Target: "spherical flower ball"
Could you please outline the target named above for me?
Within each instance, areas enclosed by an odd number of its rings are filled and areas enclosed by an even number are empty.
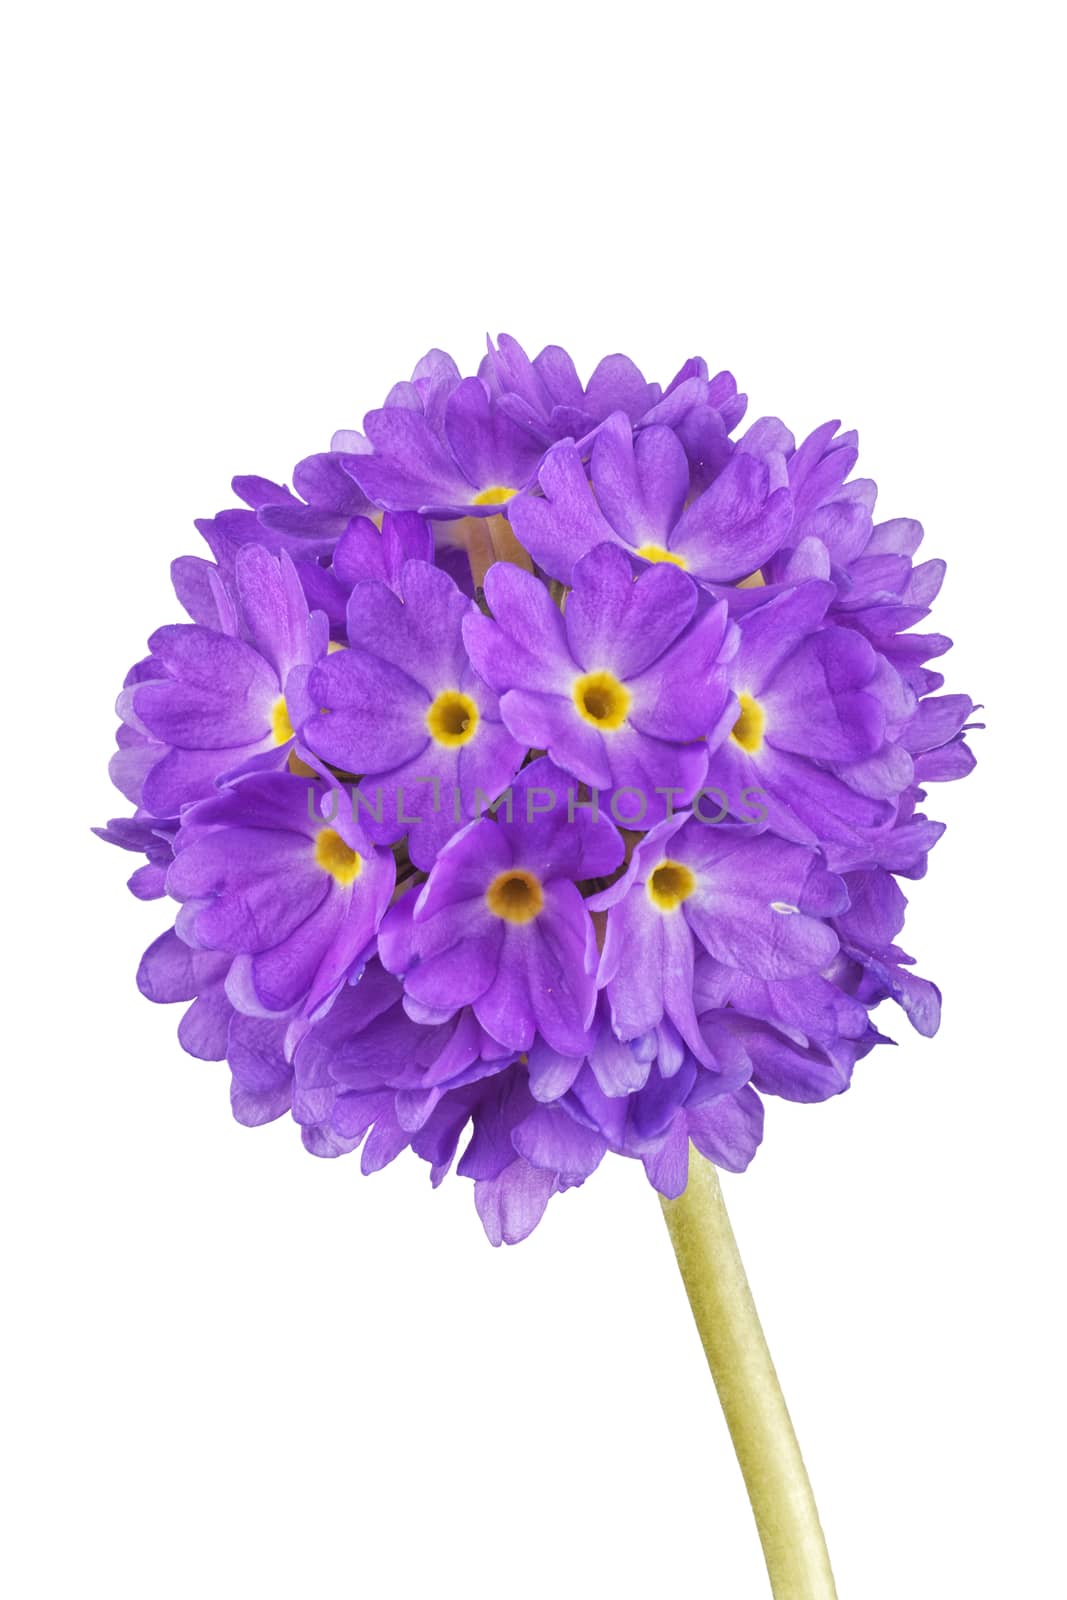
[[[767,1097],[814,1103],[847,1090],[855,1065],[888,1039],[872,1015],[888,999],[927,1037],[939,1026],[940,995],[899,945],[907,900],[900,881],[921,876],[944,827],[924,814],[927,786],[967,775],[974,704],[931,667],[951,641],[920,629],[945,575],[943,562],[916,560],[923,529],[908,518],[875,521],[875,484],[855,476],[856,437],[827,422],[800,442],[773,416],[742,429],[746,403],[732,377],[693,357],[662,387],[621,354],[605,358],[584,385],[566,351],[552,346],[533,359],[503,334],[472,374],[432,350],[364,421],[294,468],[292,490],[255,476],[233,480],[240,506],[198,523],[208,556],[179,556],[170,569],[187,620],[163,622],[122,686],[112,780],[135,809],[97,832],[141,860],[128,883],[136,897],[171,901],[171,918],[142,958],[137,985],[149,1000],[184,1005],[178,1040],[192,1056],[228,1062],[233,1116],[247,1127],[290,1116],[315,1156],[359,1155],[366,1174],[411,1151],[439,1184],[451,1168],[473,1181],[477,1212],[493,1244],[526,1238],[555,1194],[581,1186],[608,1156],[635,1159],[661,1196],[683,1192],[690,1144],[723,1169],[743,1171],[762,1142]]]

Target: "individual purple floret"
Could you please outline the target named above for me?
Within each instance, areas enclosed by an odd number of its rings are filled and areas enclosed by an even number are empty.
[[[161,817],[177,816],[182,806],[210,795],[218,779],[254,768],[283,769],[296,751],[294,729],[307,715],[306,686],[311,663],[328,652],[326,618],[310,613],[293,564],[284,553],[277,559],[257,545],[244,546],[236,559],[232,600],[219,578],[213,579],[218,625],[176,624],[157,629],[149,641],[150,655],[121,695],[117,709],[142,750],[145,769],[138,794],[145,810]]]
[[[403,975],[407,994],[422,1011],[445,1017],[469,1003],[482,1026],[508,1050],[528,1051],[539,1034],[550,1047],[565,1053],[583,1054],[596,1001],[596,942],[594,925],[577,884],[613,873],[623,859],[624,845],[612,822],[570,805],[566,775],[544,758],[528,766],[513,791],[508,812],[472,822],[442,850],[422,890],[393,908],[382,934],[382,958],[389,968]]]
[[[629,558],[607,543],[589,552],[575,568],[574,585],[562,615],[547,588],[531,575],[501,562],[489,570],[485,594],[495,620],[474,614],[464,623],[464,637],[473,663],[501,697],[500,707],[505,726],[524,744],[545,750],[576,782],[618,795],[613,815],[640,829],[662,818],[669,804],[688,805],[703,782],[707,767],[707,740],[718,741],[734,719],[725,665],[736,646],[736,633],[727,622],[725,603],[705,604],[694,582],[670,565],[646,569],[636,580]]]
[[[423,561],[410,561],[396,575],[395,590],[375,581],[357,583],[348,605],[348,647],[316,665],[308,680],[310,714],[299,730],[307,747],[332,765],[363,776],[364,819],[380,840],[391,842],[408,836],[408,854],[414,866],[429,872],[440,849],[457,830],[502,791],[517,772],[527,750],[503,725],[497,695],[472,667],[463,640],[463,623],[478,612],[447,574]]]
[[[368,838],[345,792],[289,774],[253,773],[189,809],[184,816],[167,882],[168,894],[183,904],[177,931],[194,949],[223,952],[235,958],[228,977],[228,992],[236,1005],[253,1013],[311,1015],[374,949],[377,932],[395,884],[395,862]]]
[[[604,425],[593,440],[588,475],[580,449],[568,441],[548,453],[539,473],[538,492],[523,495],[507,511],[520,541],[548,575],[569,583],[577,561],[602,543],[615,544],[646,563],[669,563],[709,582],[730,582],[747,577],[778,550],[791,524],[793,509],[788,487],[774,487],[769,467],[758,455],[737,449],[707,488],[692,498],[689,460],[679,434],[663,424],[651,426],[634,435],[625,416],[617,412]]]
[[[607,992],[614,1032],[624,1041],[646,1033],[668,1017],[695,1055],[703,1054],[694,1004],[694,963],[699,949],[749,977],[765,980],[792,979],[824,970],[837,953],[838,939],[827,919],[849,903],[843,880],[828,872],[816,853],[742,825],[711,826],[684,814],[651,829],[633,851],[627,870],[612,886],[591,898],[592,909],[608,912],[598,982]]]

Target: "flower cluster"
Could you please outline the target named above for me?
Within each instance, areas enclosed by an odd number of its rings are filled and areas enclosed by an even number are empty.
[[[689,1143],[722,1168],[744,1170],[762,1139],[764,1096],[818,1102],[847,1088],[855,1062],[885,1040],[870,1012],[892,998],[926,1036],[938,1027],[939,995],[897,944],[907,902],[897,880],[920,877],[943,826],[922,813],[926,784],[964,776],[974,763],[964,738],[974,706],[927,664],[950,647],[942,635],[916,632],[943,580],[943,562],[914,560],[923,530],[909,519],[874,520],[875,484],[853,477],[857,439],[829,422],[800,442],[774,417],[740,429],[746,406],[732,378],[693,358],[663,390],[621,355],[606,358],[583,386],[566,351],[550,347],[534,359],[503,335],[471,377],[433,350],[365,421],[295,467],[292,490],[257,477],[233,480],[242,505],[198,524],[211,558],[180,557],[171,574],[189,621],[160,627],[124,683],[112,779],[136,810],[100,832],[144,860],[129,881],[135,896],[177,901],[176,918],[142,958],[137,984],[149,1000],[186,1004],[178,1038],[192,1056],[229,1062],[234,1116],[250,1126],[291,1114],[312,1154],[335,1157],[361,1147],[365,1173],[412,1149],[439,1183],[457,1158],[492,1243],[525,1238],[555,1192],[583,1184],[608,1152],[636,1158],[663,1196],[685,1187]]]

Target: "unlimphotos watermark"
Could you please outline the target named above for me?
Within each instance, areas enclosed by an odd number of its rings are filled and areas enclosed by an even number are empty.
[[[595,821],[605,814],[621,827],[640,828],[652,817],[655,821],[670,820],[684,811],[708,826],[728,821],[757,824],[767,821],[766,792],[749,786],[733,797],[719,787],[702,786],[693,796],[678,787],[658,787],[650,792],[629,784],[604,793],[594,788],[567,788],[564,792],[552,787],[532,785],[517,792],[510,787],[495,795],[476,788],[472,801],[467,803],[459,786],[444,787],[438,777],[426,777],[388,791],[380,784],[370,789],[359,783],[348,786],[354,816],[366,815],[380,825],[387,820],[413,826],[425,818],[427,797],[432,815],[447,809],[457,825],[488,811],[513,822],[517,808],[529,823],[537,816],[553,814],[565,804],[568,823],[573,823],[579,811],[588,812]],[[329,791],[327,797],[332,805],[330,816],[315,803],[320,792],[308,785],[308,814],[314,820],[335,821],[340,811],[340,785]],[[411,791],[417,788],[421,791],[418,802]],[[409,803],[416,813],[408,815]]]

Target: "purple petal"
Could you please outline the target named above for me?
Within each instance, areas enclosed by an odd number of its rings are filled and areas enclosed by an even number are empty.
[[[570,1184],[580,1183],[596,1169],[606,1151],[606,1144],[603,1138],[577,1122],[562,1108],[539,1106],[520,1122],[512,1134],[512,1141],[517,1152],[534,1166],[556,1173]]]
[[[526,1238],[538,1224],[559,1181],[554,1173],[535,1167],[520,1157],[495,1178],[476,1182],[475,1197],[477,1210],[490,1243],[497,1247],[500,1243],[515,1244]]]
[[[762,1102],[752,1087],[746,1086],[732,1094],[687,1111],[689,1137],[701,1154],[723,1169],[734,1172],[744,1171],[752,1160],[763,1136],[764,1114]]]

